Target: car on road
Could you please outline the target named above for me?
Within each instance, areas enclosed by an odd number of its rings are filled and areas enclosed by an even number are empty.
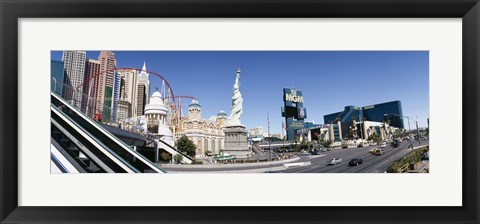
[[[342,162],[342,159],[340,158],[332,158],[328,161],[328,165],[334,165],[338,164]]]
[[[378,149],[375,154],[376,155],[378,156],[381,155],[385,154],[385,151],[382,149]]]
[[[364,163],[364,160],[357,158],[353,158],[351,161],[350,159],[349,166],[357,166]]]
[[[373,148],[369,151],[369,153],[374,154],[375,154],[378,149],[378,148],[375,147]]]
[[[381,148],[386,148],[387,146],[386,142],[385,144],[384,142],[381,146]]]
[[[309,151],[303,150],[302,150],[299,155],[302,156],[310,155],[311,153],[308,152]],[[312,153],[313,154],[313,151]]]
[[[400,143],[398,142],[394,142],[393,141],[392,146],[395,148],[399,147]]]
[[[313,150],[311,154],[314,155],[320,155],[320,150],[314,149],[316,150]]]

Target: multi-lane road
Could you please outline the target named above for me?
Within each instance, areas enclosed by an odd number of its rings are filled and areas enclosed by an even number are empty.
[[[322,156],[314,157],[309,158],[311,165],[286,169],[278,172],[295,173],[383,173],[394,161],[403,157],[412,151],[409,147],[410,143],[412,143],[414,147],[419,147],[419,141],[413,141],[411,142],[405,141],[401,143],[399,147],[395,148],[389,145],[384,148],[385,154],[381,155],[373,155],[368,152],[374,147],[380,148],[380,145],[369,146],[361,148],[356,148],[340,149],[331,151],[323,152]],[[364,163],[357,166],[348,166],[348,162],[354,158],[359,158],[364,160]],[[335,165],[328,165],[328,161],[332,158],[342,158],[342,163]],[[421,141],[421,145],[428,145],[428,140]]]
[[[394,161],[403,157],[412,151],[409,147],[410,143],[415,147],[424,146],[428,145],[428,140],[422,140],[421,142],[415,141],[410,142],[406,141],[400,143],[399,147],[395,148],[389,145],[384,148],[385,154],[381,155],[373,155],[368,152],[373,148],[380,148],[380,145],[368,146],[360,148],[354,148],[336,149],[331,151],[321,152],[320,155],[304,155],[294,161],[289,162],[287,161],[283,162],[250,164],[249,165],[235,164],[196,165],[192,166],[175,165],[171,166],[163,166],[163,168],[170,172],[233,172],[237,173],[248,172],[263,172],[267,171],[271,173],[383,173]],[[348,166],[348,162],[354,158],[359,158],[364,160],[363,164],[356,166]],[[342,158],[342,163],[335,165],[328,165],[328,161],[332,158]],[[290,167],[286,168],[285,164],[306,164],[302,166]]]

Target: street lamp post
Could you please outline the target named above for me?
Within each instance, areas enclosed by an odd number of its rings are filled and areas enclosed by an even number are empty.
[[[416,124],[417,134],[417,139],[420,147],[421,144],[420,135],[419,136],[418,122],[416,121],[415,120]],[[418,121],[418,116],[416,118]]]
[[[361,131],[360,129],[361,137],[361,142],[362,148],[364,146],[363,139],[364,141],[363,132],[363,121],[361,121],[360,125]]]
[[[409,128],[409,133],[411,131],[410,126],[409,117],[408,116],[404,116],[408,119],[407,120]]]
[[[416,123],[416,133],[418,144],[421,145],[420,134],[419,135],[418,120],[417,122],[418,118],[418,115],[417,118],[417,120],[416,120],[411,119]],[[409,117],[407,116],[403,116],[396,114],[384,114],[384,116],[391,115],[393,115],[401,117],[406,117],[408,120],[409,123]],[[410,131],[410,122],[409,124],[409,133]],[[412,148],[413,150],[413,147]]]

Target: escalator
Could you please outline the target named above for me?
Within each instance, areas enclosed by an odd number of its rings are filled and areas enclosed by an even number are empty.
[[[68,154],[65,150],[62,149],[56,141],[52,139],[51,146],[51,152],[50,150],[51,158],[51,173],[85,173],[86,171],[70,156]]]
[[[51,134],[52,140],[59,148],[65,152],[70,159],[83,169],[83,172],[92,173],[163,173],[165,172],[110,133],[93,120],[88,117],[75,108],[60,97],[52,92],[51,95]]]
[[[265,155],[265,154],[262,149],[258,146],[254,144],[252,144],[252,148],[255,152],[256,154],[261,155]]]

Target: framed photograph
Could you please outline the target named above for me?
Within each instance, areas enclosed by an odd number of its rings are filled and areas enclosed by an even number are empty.
[[[1,223],[234,223],[371,223],[479,223],[478,99],[480,6],[477,0],[459,1],[294,1],[144,1],[1,1],[1,114],[0,211]]]

